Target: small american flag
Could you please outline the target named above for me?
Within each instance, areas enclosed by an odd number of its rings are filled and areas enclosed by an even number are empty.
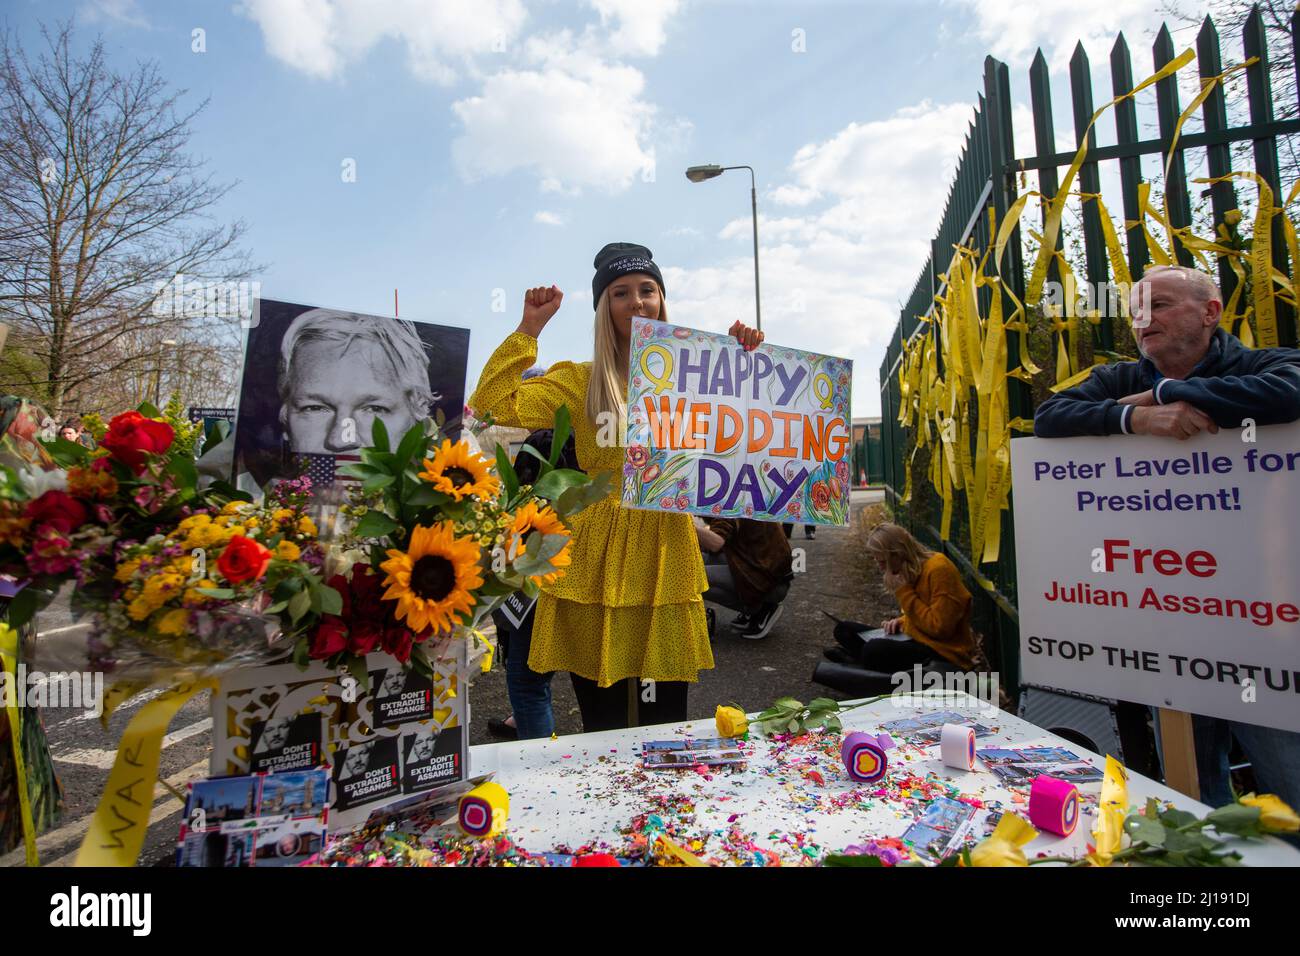
[[[360,456],[345,454],[332,455],[328,454],[301,454],[297,457],[305,475],[311,479],[314,488],[323,488],[337,483],[352,483],[361,480],[336,470],[340,466],[361,461]]]

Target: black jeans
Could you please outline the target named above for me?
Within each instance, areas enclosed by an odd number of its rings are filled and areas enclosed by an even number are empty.
[[[637,678],[624,679],[606,688],[599,688],[597,683],[575,674],[569,674],[579,706],[585,733],[664,723],[683,722],[687,719],[687,682],[656,681],[644,687]],[[654,701],[644,701],[644,696],[653,686]],[[634,704],[628,697],[635,692]],[[635,712],[635,722],[628,720]]]
[[[872,630],[867,625],[856,622],[843,621],[836,624],[834,634],[836,641],[862,666],[869,670],[891,673],[910,669],[915,664],[923,665],[943,659],[926,645],[906,637],[865,638],[864,633]]]

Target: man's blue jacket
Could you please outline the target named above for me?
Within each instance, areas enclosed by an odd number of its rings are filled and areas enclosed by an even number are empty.
[[[1185,401],[1208,415],[1221,428],[1241,427],[1244,419],[1251,418],[1258,425],[1286,423],[1300,419],[1300,350],[1285,348],[1248,350],[1236,337],[1217,328],[1206,355],[1185,380],[1163,378],[1149,359],[1098,366],[1082,384],[1053,396],[1037,409],[1034,420],[1034,435],[1048,438],[1131,433],[1130,419],[1134,406],[1118,404],[1118,399],[1151,389],[1158,405]]]

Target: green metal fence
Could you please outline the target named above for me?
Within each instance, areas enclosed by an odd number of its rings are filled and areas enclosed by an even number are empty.
[[[974,568],[970,558],[969,519],[963,497],[957,496],[948,540],[939,536],[941,500],[927,479],[928,465],[923,448],[913,463],[910,503],[901,503],[915,436],[899,425],[901,364],[904,344],[935,331],[927,321],[943,288],[941,276],[958,244],[986,251],[990,242],[987,208],[992,207],[1000,224],[1017,197],[1017,179],[1024,170],[1038,170],[1040,191],[1050,197],[1058,191],[1058,169],[1070,166],[1076,154],[1056,152],[1048,67],[1040,51],[1029,72],[1036,156],[1017,159],[1011,124],[1012,104],[1007,66],[991,57],[986,58],[983,87],[929,257],[903,310],[881,367],[883,477],[887,501],[898,521],[931,547],[945,552],[964,572],[975,601],[973,626],[985,635],[985,648],[1006,689],[1014,695],[1019,689],[1019,644],[1013,526],[1010,509],[1002,513],[1002,546],[997,562]],[[1242,32],[1240,63],[1256,56],[1257,61],[1246,69],[1250,124],[1230,127],[1221,86],[1201,104],[1204,131],[1180,136],[1170,156],[1180,108],[1177,76],[1154,85],[1160,137],[1140,140],[1135,106],[1131,98],[1113,109],[1117,145],[1097,148],[1095,128],[1088,131],[1095,107],[1088,57],[1079,43],[1069,66],[1076,145],[1087,135],[1090,148],[1077,180],[1083,193],[1100,193],[1100,163],[1118,163],[1123,199],[1108,204],[1123,209],[1125,252],[1130,273],[1139,277],[1150,260],[1140,203],[1141,155],[1168,157],[1167,200],[1172,227],[1190,226],[1192,216],[1184,153],[1203,149],[1212,178],[1229,172],[1231,142],[1251,141],[1254,170],[1280,198],[1278,136],[1300,133],[1300,120],[1275,121],[1264,22],[1257,6]],[[1086,279],[1097,287],[1111,275],[1097,203],[1084,203],[1082,237]],[[1005,293],[1024,301],[1026,280],[1019,226],[1010,239],[1003,265],[1003,313],[1010,316],[1014,306]],[[1102,103],[1135,89],[1128,43],[1121,34],[1110,55],[1111,96],[1099,98]],[[1218,34],[1207,16],[1197,39],[1197,68],[1202,79],[1223,72]],[[1210,188],[1210,199],[1216,229],[1239,204],[1234,185],[1225,181]],[[1008,377],[1008,406],[1011,417],[1032,418],[1034,399],[1029,384]],[[1290,274],[1281,216],[1273,217],[1272,266],[1284,276]],[[1116,349],[1116,329],[1105,315],[1092,329],[1092,346],[1098,354]],[[1176,58],[1170,32],[1164,27],[1153,46],[1153,74]],[[1279,302],[1278,329],[1280,344],[1295,345],[1297,331],[1291,308]],[[1225,259],[1219,260],[1218,275],[1226,300],[1239,281]],[[1008,369],[1016,366],[1021,332],[1007,331]],[[1173,239],[1177,261],[1192,265],[1193,257],[1184,244]],[[1294,48],[1300,51],[1300,14],[1290,21]],[[988,315],[990,288],[982,288],[978,303],[981,316]],[[979,423],[971,420],[968,435],[973,447]],[[990,591],[976,583],[980,575],[993,585]]]

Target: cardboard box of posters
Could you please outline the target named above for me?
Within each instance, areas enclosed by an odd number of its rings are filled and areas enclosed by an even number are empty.
[[[306,671],[289,662],[241,669],[227,676],[213,695],[213,751],[210,768],[212,776],[288,771],[324,764],[330,768],[329,826],[332,833],[359,825],[375,810],[468,779],[467,686],[460,676],[464,673],[464,649],[460,646],[452,660],[444,660],[431,681],[403,668],[395,658],[385,654],[369,654],[370,691],[362,690],[348,675],[314,662]]]

